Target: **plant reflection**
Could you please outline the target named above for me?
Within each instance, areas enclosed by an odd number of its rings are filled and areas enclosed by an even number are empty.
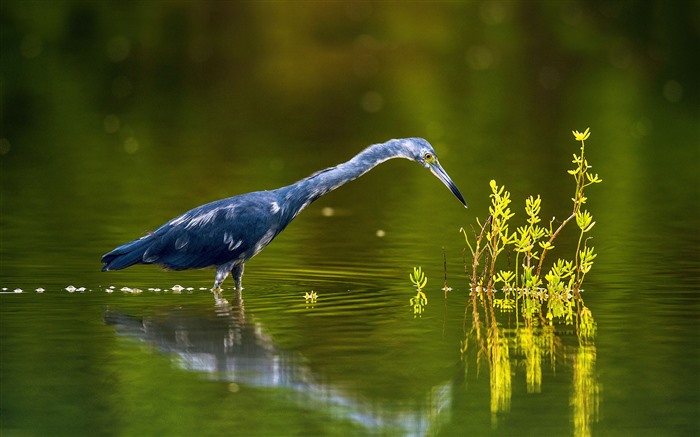
[[[406,435],[431,435],[444,424],[452,405],[453,389],[451,381],[431,387],[423,398],[414,403],[395,405],[376,400],[369,400],[353,393],[351,387],[339,387],[317,371],[312,371],[308,360],[299,353],[279,348],[262,324],[247,316],[241,294],[237,292],[231,301],[219,300],[215,306],[196,310],[190,307],[160,308],[147,316],[134,316],[112,308],[104,309],[103,316],[105,324],[114,326],[118,334],[135,338],[155,347],[158,351],[172,356],[176,365],[190,371],[205,372],[210,378],[226,382],[230,391],[237,392],[243,387],[278,389],[276,395],[289,397],[289,401],[304,409],[309,409],[360,425],[371,433]]]
[[[529,323],[520,323],[510,317],[506,321],[499,320],[499,316],[513,316],[503,309],[498,315],[493,305],[475,295],[471,298],[468,306],[471,310],[471,326],[466,332],[460,348],[464,372],[469,368],[469,360],[473,358],[469,352],[474,348],[476,352],[476,364],[479,369],[485,359],[489,369],[491,426],[495,429],[499,426],[499,417],[510,411],[513,381],[517,369],[524,369],[528,394],[541,393],[543,381],[543,363],[547,362],[553,371],[559,366],[571,366],[572,384],[570,399],[570,413],[573,435],[582,437],[591,435],[591,424],[598,421],[600,390],[596,369],[596,348],[588,332],[577,331],[577,342],[571,345],[565,345],[563,340],[556,332],[554,326]],[[577,315],[579,320],[586,320],[587,307],[582,307]],[[470,316],[468,311],[464,317]]]
[[[592,421],[596,421],[598,417],[600,387],[595,373],[596,353],[596,347],[592,344],[581,344],[576,353],[573,362],[573,388],[571,398],[572,411],[574,426],[574,434],[578,436],[590,436],[591,432],[590,425]]]
[[[490,374],[490,387],[491,397],[490,408],[492,415],[492,425],[497,425],[497,413],[502,412],[506,412],[510,410],[511,396],[512,392],[511,367],[509,347],[508,341],[503,332],[494,326],[488,330],[487,343],[487,352]]]

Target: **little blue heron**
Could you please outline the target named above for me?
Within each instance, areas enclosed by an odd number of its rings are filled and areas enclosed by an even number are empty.
[[[347,162],[320,171],[293,184],[274,190],[248,193],[212,202],[195,208],[169,221],[154,231],[138,239],[120,246],[103,256],[101,262],[105,264],[102,271],[123,269],[135,264],[156,264],[172,270],[180,270],[212,267],[216,269],[213,291],[219,292],[222,283],[231,273],[237,290],[242,290],[241,282],[245,263],[261,251],[306,207],[321,196],[361,176],[380,163],[393,158],[405,158],[415,161],[428,169],[447,186],[466,208],[466,202],[460,192],[440,164],[432,147],[426,140],[419,138],[395,139],[368,147]]]

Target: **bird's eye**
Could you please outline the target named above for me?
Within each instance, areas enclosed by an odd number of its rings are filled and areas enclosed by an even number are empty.
[[[424,158],[424,159],[426,162],[430,162],[434,161],[434,157],[433,154],[429,153],[425,153]]]

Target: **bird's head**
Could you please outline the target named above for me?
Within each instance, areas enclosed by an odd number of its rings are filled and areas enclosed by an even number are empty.
[[[417,162],[431,171],[431,173],[444,183],[463,205],[467,208],[467,203],[454,183],[440,164],[436,153],[431,145],[425,140],[421,138],[409,138],[402,141],[402,145],[408,155],[407,157]]]

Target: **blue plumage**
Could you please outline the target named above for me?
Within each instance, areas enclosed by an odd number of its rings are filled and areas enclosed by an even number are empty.
[[[410,138],[390,141],[370,146],[345,163],[318,172],[291,185],[274,190],[248,193],[199,206],[169,221],[148,235],[118,247],[102,257],[103,271],[123,269],[135,264],[156,264],[175,270],[213,267],[217,271],[213,290],[218,291],[222,283],[229,274],[233,275],[236,288],[240,289],[244,263],[257,254],[279,234],[300,211],[322,195],[362,175],[380,163],[392,158],[404,158],[414,160],[427,168],[446,185],[459,200],[467,206],[461,194],[439,163],[433,149],[427,141],[419,138]]]

